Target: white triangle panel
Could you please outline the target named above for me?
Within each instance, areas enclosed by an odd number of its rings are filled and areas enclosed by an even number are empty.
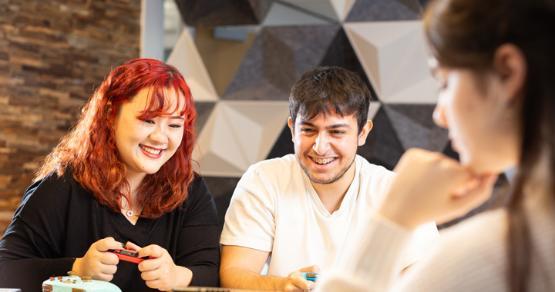
[[[368,114],[368,120],[373,120],[374,118],[381,106],[381,102],[371,101],[370,104]]]
[[[193,153],[193,158],[199,162],[202,175],[240,177],[250,165],[265,158],[279,135],[288,117],[288,103],[272,101],[222,101],[216,105],[204,127]]]
[[[399,91],[389,96],[385,96],[381,99],[384,103],[405,104],[433,104],[437,103],[438,98],[437,91],[438,86],[436,81],[432,77],[428,77],[424,79],[415,83],[410,86],[406,87]]]
[[[211,146],[213,142],[211,139],[213,132],[217,129],[216,122],[218,115],[212,114],[207,121],[203,130],[197,140],[197,142],[193,150],[193,160],[197,162],[200,168],[199,173],[204,176],[235,177],[240,177],[244,173],[242,169],[228,162],[225,157],[221,158],[218,154],[211,151]],[[218,106],[217,104],[213,112],[213,114]]]
[[[251,136],[244,138],[242,147],[249,150],[252,154],[250,164],[263,159],[267,156],[277,138],[280,134],[289,114],[288,101],[230,101],[225,104],[238,113],[249,119],[261,129],[259,134],[261,138],[252,140],[255,138],[250,128],[243,128],[239,130],[248,134]]]
[[[353,6],[355,0],[330,0],[333,7],[336,13],[337,17],[340,21],[344,21]]]
[[[191,90],[191,92],[195,101],[214,101],[218,100],[218,96],[204,64],[188,29],[184,29],[181,34],[167,61],[167,63],[176,67],[185,78]]]
[[[353,49],[359,60],[364,70],[376,92],[379,98],[381,94],[379,63],[378,47],[368,40],[366,38],[364,30],[360,29],[360,25],[352,23],[344,24],[345,31]]]
[[[345,25],[348,37],[365,71],[373,85],[380,100],[387,103],[434,103],[436,99],[434,82],[430,75],[427,63],[428,58],[423,34],[421,28],[421,21],[403,21],[398,22],[349,23]]]

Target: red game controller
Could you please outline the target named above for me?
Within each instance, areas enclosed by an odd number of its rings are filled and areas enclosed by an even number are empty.
[[[138,252],[132,250],[122,249],[111,249],[107,251],[114,253],[115,254],[116,254],[119,259],[125,261],[137,264],[138,264],[149,257],[140,257],[138,256]]]

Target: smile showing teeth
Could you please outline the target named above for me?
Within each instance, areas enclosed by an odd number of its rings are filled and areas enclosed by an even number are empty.
[[[325,165],[330,163],[336,159],[334,158],[319,158],[311,157],[312,161],[319,165]]]
[[[149,147],[144,145],[140,145],[141,149],[146,152],[153,155],[160,155],[163,149]]]

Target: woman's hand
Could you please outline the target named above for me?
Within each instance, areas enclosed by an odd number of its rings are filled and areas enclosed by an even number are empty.
[[[497,174],[485,174],[477,175],[456,161],[441,154],[418,149],[410,149],[403,156],[395,169],[397,175],[390,188],[389,192],[378,207],[378,212],[383,216],[407,228],[412,229],[421,224],[433,221],[442,223],[465,214],[473,208],[482,203],[490,197]]]
[[[166,291],[181,287],[185,287],[188,286],[192,278],[192,272],[187,268],[176,265],[166,249],[154,244],[142,248],[130,242],[126,244],[126,249],[131,249],[139,252],[139,257],[149,257],[138,265],[138,268],[141,273],[141,277],[145,282],[148,287],[159,290]]]
[[[114,254],[107,251],[111,249],[121,249],[123,245],[111,237],[106,237],[108,238],[101,239],[92,244],[84,256],[76,259],[72,267],[72,274],[80,276],[88,276],[98,280],[111,281],[117,270],[117,265],[119,261],[118,257]]]

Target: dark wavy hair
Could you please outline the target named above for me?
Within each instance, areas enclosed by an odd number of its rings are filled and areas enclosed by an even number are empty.
[[[509,206],[509,222],[507,238],[507,254],[508,258],[507,279],[511,291],[526,291],[528,287],[530,256],[532,245],[527,221],[523,206],[523,188],[530,181],[542,155],[547,153],[550,177],[544,186],[547,192],[555,195],[555,186],[553,179],[555,172],[555,85],[553,78],[555,74],[555,1],[551,0],[439,0],[429,3],[424,18],[425,33],[433,55],[441,65],[454,68],[466,68],[478,73],[486,72],[493,68],[494,55],[498,47],[509,42],[518,47],[524,55],[527,67],[521,116],[522,124],[521,150],[518,169]]]
[[[294,123],[299,113],[307,119],[311,119],[322,113],[327,114],[332,110],[342,116],[357,113],[357,118],[358,132],[360,132],[367,121],[370,102],[371,94],[367,86],[360,77],[356,73],[340,67],[330,66],[332,67],[318,67],[304,73],[298,81],[292,87],[289,99],[289,106],[290,116]]]
[[[143,206],[141,217],[155,218],[174,209],[186,200],[189,186],[194,176],[192,164],[192,151],[195,140],[194,128],[196,117],[196,113],[190,90],[183,77],[176,68],[154,59],[133,59],[113,69],[83,107],[81,115],[75,127],[69,132],[46,158],[44,163],[37,173],[35,182],[54,172],[61,176],[70,167],[74,178],[84,187],[102,204],[117,212],[121,209],[121,196],[129,196],[129,185],[125,178],[125,168],[118,153],[114,138],[114,128],[116,116],[123,103],[127,102],[143,89],[149,88],[149,95],[146,109],[139,118],[146,119],[173,112],[165,94],[171,90],[183,97],[177,101],[177,108],[184,108],[180,114],[184,117],[183,138],[174,155],[156,173],[145,176],[138,189],[137,202]]]

